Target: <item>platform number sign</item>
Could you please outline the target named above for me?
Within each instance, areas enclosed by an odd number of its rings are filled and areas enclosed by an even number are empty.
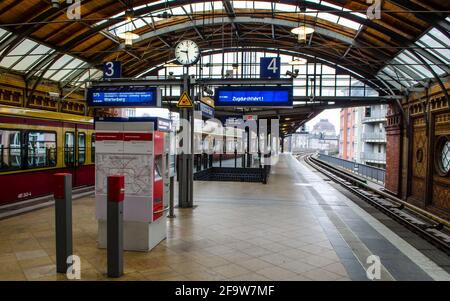
[[[265,57],[260,59],[260,77],[263,78],[274,78],[279,79],[281,74],[281,61],[279,57]]]
[[[122,65],[120,61],[112,61],[108,62],[105,62],[103,66],[104,78],[105,79],[117,78],[121,78],[122,76]]]

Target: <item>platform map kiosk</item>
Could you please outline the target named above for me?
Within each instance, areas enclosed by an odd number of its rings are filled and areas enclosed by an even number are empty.
[[[167,212],[169,204],[170,178],[170,137],[171,121],[166,119],[145,117],[143,118],[97,118],[95,123],[96,137],[96,185],[95,189],[96,207],[96,217],[98,221],[98,248],[106,248],[107,186],[107,177],[113,175],[125,175],[125,196],[123,213],[124,219],[123,227],[124,239],[124,249],[130,251],[149,251],[166,238]]]

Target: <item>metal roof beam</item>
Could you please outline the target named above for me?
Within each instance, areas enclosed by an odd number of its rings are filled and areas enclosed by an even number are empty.
[[[429,64],[413,49],[412,52],[426,67],[433,75],[435,79],[438,83],[441,88],[442,92],[443,92],[446,99],[449,107],[450,107],[450,97],[446,87],[445,86],[443,82],[439,76]]]
[[[450,67],[441,60],[435,56],[431,53],[422,48],[418,48],[414,49],[410,49],[411,52],[413,52],[417,53],[421,55],[427,59],[434,64],[438,66],[448,74],[450,73]]]
[[[238,40],[240,39],[241,35],[240,28],[239,30],[239,25],[234,22],[235,17],[236,19],[236,14],[234,10],[234,8],[230,0],[223,0],[222,2],[226,12],[227,12],[229,18],[232,25],[233,30],[234,30]]]
[[[348,71],[351,69],[345,69],[339,66],[339,63],[344,63],[341,61],[338,62],[336,58],[329,57],[322,55],[318,58],[316,53],[308,52],[303,49],[304,53],[285,49],[280,49],[274,46],[272,47],[262,47],[260,46],[255,48],[237,47],[239,48],[233,47],[224,48],[226,52],[237,52],[254,51],[265,52],[263,51],[272,52],[277,52],[288,55],[301,57],[306,59],[310,62],[317,62],[331,67],[335,69],[342,74],[346,74],[351,76],[363,82],[374,89],[387,94],[385,91],[384,86],[375,76],[368,73],[363,69],[353,68],[352,72]],[[211,50],[202,51],[201,55],[203,56],[214,55],[212,54],[222,53],[222,49],[209,49]],[[165,66],[161,65],[162,66],[152,69],[145,73],[143,71],[138,73],[142,73],[141,77],[145,77],[148,73],[162,69]],[[391,89],[397,90],[397,88],[392,85]],[[372,78],[374,80],[367,80]]]
[[[30,79],[32,77],[48,64],[53,61],[56,57],[60,57],[63,55],[62,54],[57,52],[53,52],[53,53],[47,56],[43,59],[36,65],[25,74],[25,79],[26,81]]]
[[[194,27],[193,27],[199,37],[203,40],[205,40],[205,37],[204,36],[200,31],[199,29],[195,24]],[[182,6],[183,11],[184,11],[192,23],[194,21],[192,17],[186,10],[184,6]]]
[[[163,28],[157,29],[153,31],[142,34],[140,38],[135,42],[138,43],[144,41],[151,38],[157,37],[161,35],[168,34],[196,26],[208,26],[219,25],[223,23],[232,23],[255,24],[263,24],[280,26],[293,28],[298,26],[298,22],[291,21],[280,19],[276,19],[268,17],[263,18],[241,17],[237,17],[233,19],[229,17],[224,18],[220,17],[215,17],[217,18],[213,18],[202,20],[195,20],[192,22],[186,22],[169,26]],[[347,36],[324,28],[319,27],[315,30],[321,34],[338,40],[345,43],[349,44],[353,44],[353,38]]]

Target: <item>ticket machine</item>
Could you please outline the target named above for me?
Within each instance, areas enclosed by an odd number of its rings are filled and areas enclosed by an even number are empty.
[[[107,177],[111,175],[125,175],[124,224],[124,249],[132,251],[149,251],[166,238],[167,211],[169,206],[170,178],[170,137],[171,121],[160,118],[98,118],[95,123],[96,137],[95,149],[96,153],[96,217],[98,221],[98,246],[106,249],[107,187]]]

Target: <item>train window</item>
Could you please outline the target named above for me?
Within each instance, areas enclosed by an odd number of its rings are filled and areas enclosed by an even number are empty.
[[[21,132],[17,130],[0,130],[0,171],[14,170],[22,168],[22,145]]]
[[[74,165],[74,133],[72,132],[66,132],[65,134],[64,151],[65,165],[69,167],[73,167]]]
[[[92,134],[91,139],[91,162],[94,163],[95,161],[95,134],[96,133]]]
[[[37,132],[33,131],[28,133],[27,138],[27,152],[28,150],[27,160],[28,168],[36,168],[51,167],[56,166],[57,155],[56,142],[56,133],[52,132]]]
[[[83,133],[79,133],[78,136],[78,161],[79,165],[83,165],[85,163],[86,155],[86,135]]]

